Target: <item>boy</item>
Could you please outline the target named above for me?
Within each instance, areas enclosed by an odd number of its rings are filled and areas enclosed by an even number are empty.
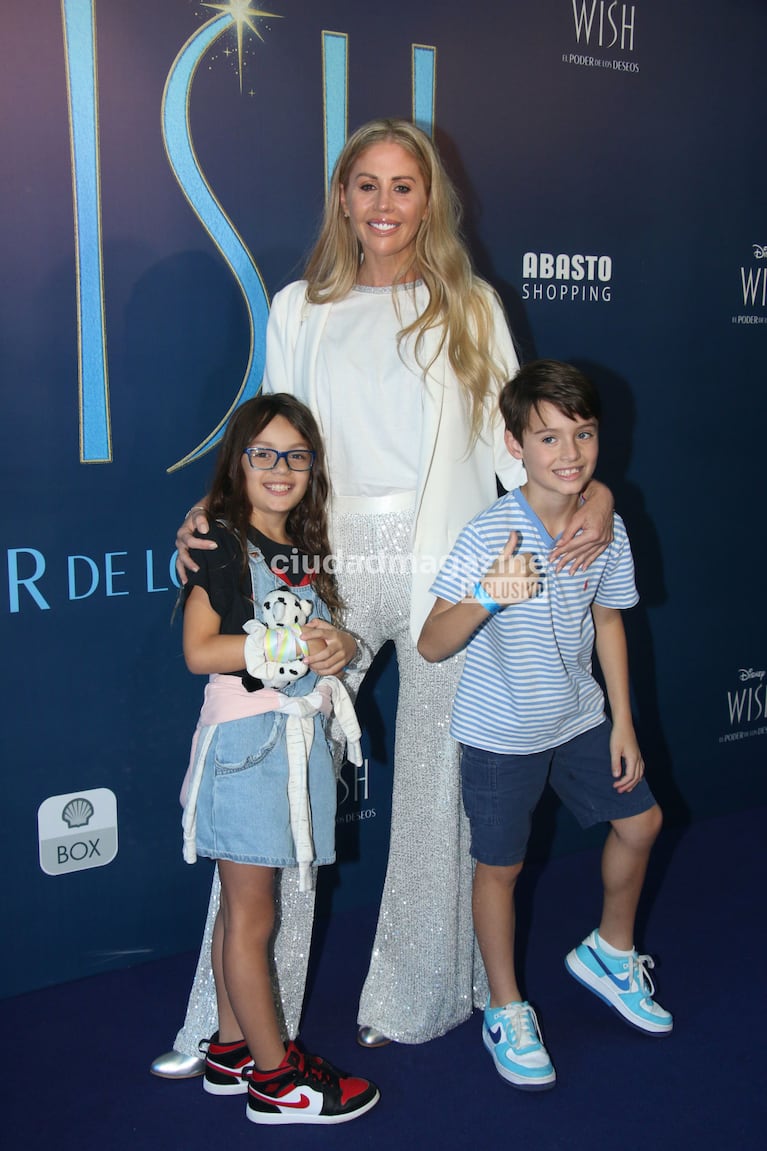
[[[626,643],[620,610],[636,604],[633,563],[623,522],[614,516],[614,540],[586,571],[545,569],[545,561],[594,472],[598,453],[599,397],[590,382],[572,365],[543,360],[527,364],[503,389],[500,400],[508,452],[524,462],[528,481],[472,520],[462,532],[431,590],[438,597],[420,635],[419,650],[428,661],[444,660],[466,646],[465,664],[454,704],[451,731],[460,744],[463,797],[472,833],[471,852],[476,861],[473,895],[474,926],[489,979],[490,995],[484,1015],[483,1040],[502,1078],[521,1089],[540,1090],[555,1086],[556,1074],[544,1045],[535,1012],[519,993],[514,962],[514,888],[524,860],[532,815],[547,779],[584,828],[603,821],[610,824],[602,858],[603,900],[600,926],[565,958],[567,970],[635,1027],[655,1036],[671,1031],[672,1016],[652,1000],[651,959],[633,950],[634,919],[650,853],[663,819],[647,784],[630,712]],[[611,710],[612,724],[605,718],[603,694],[590,672],[594,638]]]

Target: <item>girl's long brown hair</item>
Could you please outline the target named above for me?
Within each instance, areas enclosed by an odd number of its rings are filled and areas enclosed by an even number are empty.
[[[324,562],[330,555],[327,511],[329,492],[329,483],[322,437],[314,416],[306,406],[287,393],[260,394],[241,405],[229,420],[220,446],[209,496],[209,512],[215,518],[224,519],[236,533],[242,551],[243,575],[248,569],[248,532],[251,510],[242,463],[244,451],[275,417],[283,416],[316,454],[306,494],[297,506],[289,512],[286,523],[286,533],[293,544],[308,557],[310,566],[317,568],[313,587],[329,608],[334,621],[338,618],[343,607],[332,565]]]

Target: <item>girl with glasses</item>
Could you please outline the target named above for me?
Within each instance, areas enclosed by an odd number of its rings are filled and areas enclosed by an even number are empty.
[[[332,624],[342,607],[334,575],[326,571],[328,482],[320,433],[310,412],[292,396],[263,395],[242,405],[229,422],[222,441],[209,498],[210,534],[218,546],[206,553],[182,591],[184,656],[190,671],[210,676],[182,795],[184,803],[185,858],[192,863],[199,854],[217,860],[221,902],[212,931],[211,963],[214,976],[218,1029],[208,1042],[204,1086],[211,1095],[247,1093],[247,1117],[256,1123],[341,1122],[358,1117],[378,1102],[378,1090],[365,1080],[350,1077],[290,1042],[286,1047],[272,987],[270,944],[275,924],[275,883],[277,870],[334,862],[336,776],[325,736],[317,675],[338,673],[356,654],[356,640]],[[296,649],[283,658],[304,657],[310,670],[279,688],[254,677],[254,669],[265,665],[266,631],[252,628],[263,607],[280,597],[278,573],[300,593],[301,614],[313,617],[291,641]],[[291,732],[303,744],[303,795],[293,791]],[[289,578],[294,565],[276,565],[276,556],[297,551],[308,559],[301,577]],[[296,808],[311,814],[299,835]],[[301,720],[292,716],[290,706],[300,708]],[[296,601],[282,592],[284,603]]]

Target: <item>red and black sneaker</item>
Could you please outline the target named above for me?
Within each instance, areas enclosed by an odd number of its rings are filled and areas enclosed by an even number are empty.
[[[278,1069],[268,1072],[260,1072],[254,1069],[248,1072],[248,1092],[247,1115],[252,1122],[264,1124],[306,1123],[319,1124],[334,1124],[352,1120],[368,1111],[377,1103],[380,1096],[377,1087],[365,1079],[349,1076],[318,1057],[306,1055],[292,1041],[288,1045],[285,1059]]]
[[[231,1043],[220,1043],[217,1032],[208,1040],[200,1041],[199,1050],[205,1057],[205,1066],[203,1087],[206,1092],[219,1096],[242,1094],[247,1092],[248,1084],[244,1074],[253,1068],[253,1061],[244,1039]]]

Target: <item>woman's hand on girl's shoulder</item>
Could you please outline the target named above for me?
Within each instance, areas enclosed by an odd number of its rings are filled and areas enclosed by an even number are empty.
[[[190,508],[182,524],[178,529],[175,543],[177,551],[176,570],[181,584],[186,585],[188,577],[187,571],[195,572],[200,569],[192,557],[189,549],[198,548],[205,550],[211,550],[217,548],[217,544],[212,540],[201,539],[194,533],[197,532],[207,535],[209,530],[208,509],[201,503]]]
[[[339,675],[356,654],[356,641],[349,633],[338,629],[325,620],[313,619],[302,627],[301,638],[307,641],[320,640],[324,641],[324,648],[319,653],[306,656],[304,661],[309,668],[318,675]]]

